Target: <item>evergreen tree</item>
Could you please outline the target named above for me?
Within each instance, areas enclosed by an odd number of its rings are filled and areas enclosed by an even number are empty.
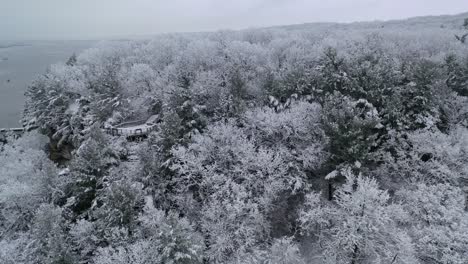
[[[65,220],[62,215],[63,211],[62,209],[48,204],[43,204],[37,209],[31,229],[31,240],[32,244],[30,248],[29,261],[33,263],[56,264],[69,264],[73,263],[73,259],[67,237]]]
[[[97,190],[101,188],[110,167],[118,162],[117,156],[110,147],[107,139],[97,124],[92,127],[87,139],[82,144],[76,153],[76,157],[72,161],[70,165],[70,173],[73,180],[67,188],[67,198],[66,206],[71,208],[75,214],[79,215],[87,212],[92,206],[95,201]]]
[[[69,66],[75,66],[77,62],[77,57],[75,53],[73,53],[71,57],[67,60],[66,65]]]

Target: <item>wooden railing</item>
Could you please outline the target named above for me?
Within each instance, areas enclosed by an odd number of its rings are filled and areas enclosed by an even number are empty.
[[[7,133],[11,132],[14,133],[23,133],[27,130],[24,128],[0,128],[0,133]]]
[[[114,127],[117,128],[122,128],[134,126],[145,124],[146,120],[137,120],[139,121],[135,121],[125,122],[120,124]]]
[[[18,138],[22,136],[27,130],[24,128],[0,128],[0,141],[5,140],[8,136],[12,136],[14,138]]]
[[[145,136],[157,129],[157,124],[159,119],[159,115],[153,115],[147,120],[141,120],[126,122],[119,124],[115,126],[105,128],[105,132],[113,136],[139,137]]]
[[[153,125],[143,129],[139,128],[140,129],[134,129],[116,128],[118,127],[112,128],[107,128],[105,129],[106,133],[107,133],[113,136],[126,136],[130,137],[135,136],[142,136],[147,135],[151,132],[157,129],[157,125]]]
[[[0,134],[14,133],[15,134],[22,134],[26,132],[32,131],[33,130],[38,129],[38,126],[30,125],[29,126],[18,128],[0,128]]]

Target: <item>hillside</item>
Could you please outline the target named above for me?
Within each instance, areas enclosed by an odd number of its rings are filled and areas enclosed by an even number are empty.
[[[376,21],[345,23],[310,23],[270,27],[270,29],[277,28],[277,29],[300,30],[316,30],[320,28],[325,28],[330,30],[337,29],[347,29],[351,28],[356,29],[379,29],[387,27],[388,28],[407,29],[411,28],[415,29],[420,28],[426,29],[435,28],[442,28],[459,30],[463,28],[463,22],[468,16],[468,12],[455,15],[429,16],[415,17],[402,20]]]
[[[465,263],[468,258],[468,214],[467,210],[468,174],[468,44],[453,37],[468,31],[462,16],[425,17],[398,21],[340,24],[313,24],[235,31],[159,35],[150,40],[104,42],[48,69],[28,87],[23,122],[26,127],[37,129],[18,138],[8,137],[0,145],[0,263],[90,263],[94,264],[199,263],[297,264],[310,263]]]

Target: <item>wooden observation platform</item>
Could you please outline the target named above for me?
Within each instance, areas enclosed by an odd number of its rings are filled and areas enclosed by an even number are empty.
[[[131,139],[140,138],[145,137],[157,128],[157,124],[159,121],[159,115],[152,115],[149,119],[145,120],[141,120],[122,123],[118,125],[104,128],[107,134],[114,136],[124,136]]]

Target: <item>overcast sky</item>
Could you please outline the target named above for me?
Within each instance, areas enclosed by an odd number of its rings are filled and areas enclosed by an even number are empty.
[[[344,22],[395,19],[426,15],[454,14],[468,11],[468,0],[0,0],[0,39],[94,39],[143,35],[168,32],[208,31],[222,29],[231,29],[312,22]]]

